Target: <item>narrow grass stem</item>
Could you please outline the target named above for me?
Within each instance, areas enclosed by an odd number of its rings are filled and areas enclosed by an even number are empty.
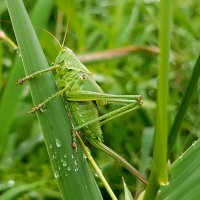
[[[161,185],[165,185],[168,183],[167,166],[167,152],[168,120],[167,115],[168,93],[168,79],[169,69],[170,47],[171,24],[172,20],[172,5],[171,7],[172,1],[170,0],[160,0],[160,13],[159,36],[159,42],[160,52],[159,56],[158,79],[158,89],[157,96],[156,119],[156,124],[154,141],[153,154],[153,162],[150,181],[149,185],[148,185],[146,194],[144,199],[148,199],[148,200],[152,199],[151,192],[155,193],[158,189],[157,184]]]
[[[91,155],[91,154],[88,149],[85,145],[80,136],[79,135],[78,133],[77,136],[77,137],[82,148],[88,159],[93,167],[99,178],[102,182],[104,186],[109,194],[112,200],[117,200],[117,199],[114,193],[109,185],[107,181],[103,175],[100,169],[99,168]]]
[[[159,185],[157,181],[157,175],[155,170],[154,167],[151,171],[150,177],[149,180],[150,183],[146,190],[145,195],[143,200],[149,200],[153,199],[151,200],[155,199],[155,198],[157,194],[158,188],[159,190]]]
[[[168,180],[167,173],[167,147],[168,125],[167,111],[168,101],[168,78],[169,70],[170,48],[170,43],[171,27],[172,15],[171,0],[160,0],[160,16],[159,39],[160,53],[159,57],[158,80],[157,104],[156,111],[156,125],[154,143],[153,156],[153,160],[155,167],[157,178],[158,183],[162,185],[167,184]]]

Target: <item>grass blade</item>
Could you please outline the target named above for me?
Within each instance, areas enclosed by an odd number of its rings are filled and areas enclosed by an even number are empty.
[[[71,144],[71,125],[67,117],[64,105],[61,98],[57,98],[52,101],[44,112],[38,112],[37,115],[42,128],[48,153],[49,154],[55,177],[57,180],[63,199],[102,199],[100,192],[88,167],[87,163],[79,146],[78,147],[78,152],[74,154]],[[10,0],[6,0],[7,5],[17,40],[20,52],[23,62],[26,74],[32,73],[36,71],[48,68],[48,64],[41,48],[22,1],[20,0],[16,1]],[[55,83],[51,74],[46,74],[30,82],[30,88],[35,106],[56,92]],[[63,160],[67,162],[67,165],[63,164]],[[77,187],[79,191],[77,193]]]
[[[158,91],[157,96],[156,119],[156,124],[153,156],[154,161],[157,172],[157,179],[160,184],[165,184],[168,182],[167,173],[167,151],[168,121],[167,117],[168,95],[168,81],[169,65],[170,49],[170,45],[171,25],[172,15],[171,0],[162,0],[160,3],[160,15],[159,42],[160,50],[158,74]]]
[[[199,140],[192,144],[190,148],[180,156],[178,160],[176,160],[170,168],[170,184],[167,186],[161,188],[161,191],[158,196],[157,200],[163,200],[161,199],[170,200],[175,200],[179,199],[184,200],[194,200],[199,199],[200,195],[200,159],[199,160],[200,154],[200,140]]]
[[[123,180],[125,179],[122,179],[124,187],[125,200],[133,200],[132,194],[131,193],[128,187],[127,186],[125,181]]]
[[[0,104],[0,119],[1,123],[0,138],[0,154],[1,156],[6,148],[8,137],[9,131],[11,127],[20,101],[20,97],[24,87],[16,87],[15,82],[19,79],[24,76],[24,72],[21,60],[17,55],[13,66],[12,67],[11,73],[6,87],[2,96],[2,98]],[[51,0],[40,0],[35,3],[35,5],[31,17],[32,21],[36,26],[43,27],[46,25],[52,9],[53,1]],[[40,12],[42,11],[40,10],[44,8],[43,4],[45,3],[46,7],[45,12]],[[38,20],[41,19],[42,17],[42,20]]]
[[[193,94],[196,89],[197,84],[200,76],[200,56],[199,56],[194,67],[193,72],[191,77],[187,88],[181,103],[180,107],[176,116],[173,124],[169,134],[168,143],[169,154],[172,152],[175,142],[181,126],[183,120],[185,115],[191,99]]]
[[[154,140],[153,155],[153,165],[151,170],[150,181],[149,185],[147,186],[147,190],[144,198],[145,200],[154,199],[156,195],[160,185],[164,185],[168,183],[167,164],[167,155],[168,121],[167,115],[168,97],[168,78],[169,68],[170,46],[171,27],[172,17],[172,0],[160,0],[160,14],[159,41],[160,53],[159,57],[158,80],[157,104],[156,109],[156,124]]]

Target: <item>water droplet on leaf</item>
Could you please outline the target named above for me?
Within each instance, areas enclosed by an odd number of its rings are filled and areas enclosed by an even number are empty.
[[[57,147],[61,147],[62,146],[62,142],[58,139],[56,137],[56,145]]]
[[[63,161],[63,166],[66,167],[67,165],[67,161]]]
[[[55,159],[57,156],[57,152],[55,152],[52,157],[52,159]]]
[[[196,140],[192,142],[192,146],[195,146],[196,142]]]
[[[83,158],[86,159],[87,159],[87,157],[84,153],[83,155]]]
[[[59,171],[55,171],[54,174],[54,175],[57,180],[60,176],[60,175]]]
[[[69,171],[71,171],[71,166],[68,166],[67,169]]]
[[[43,107],[39,109],[42,113],[46,112],[47,111],[47,107]]]
[[[74,161],[75,165],[78,165],[78,161],[76,160]]]
[[[78,170],[77,166],[75,169],[75,172],[79,171]]]
[[[13,180],[8,180],[8,184],[7,182],[8,187],[13,187],[15,185],[15,181]]]

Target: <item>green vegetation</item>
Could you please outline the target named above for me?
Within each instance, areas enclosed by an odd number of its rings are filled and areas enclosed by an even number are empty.
[[[143,108],[130,113],[103,125],[104,143],[125,158],[150,180],[144,199],[174,200],[178,198],[188,200],[194,200],[200,196],[199,171],[200,141],[194,142],[199,138],[200,124],[199,114],[200,110],[199,85],[200,68],[199,15],[200,5],[196,0],[186,0],[172,1],[172,8],[169,0],[161,0],[160,5],[158,1],[141,0],[89,1],[74,0],[70,1],[69,24],[66,45],[74,51],[94,75],[94,77],[106,93],[115,94],[141,94],[144,102]],[[54,80],[50,74],[43,76],[30,83],[31,95],[29,91],[29,83],[22,86],[15,86],[16,81],[24,75],[23,63],[28,74],[46,68],[55,60],[60,48],[56,41],[48,32],[52,33],[61,44],[63,39],[68,15],[68,0],[58,0],[54,2],[50,0],[23,1],[28,12],[40,42],[38,43],[27,19],[19,16],[17,11],[22,9],[22,1],[0,1],[1,37],[0,51],[0,199],[62,199],[96,199],[111,199],[91,166],[91,171],[80,151],[76,158],[79,163],[79,173],[71,172],[66,179],[58,177],[59,161],[51,158],[52,153],[49,147],[56,138],[63,143],[57,155],[72,155],[71,142],[71,126],[68,120],[61,98],[54,99],[49,106],[47,112],[30,115],[26,114],[33,106],[33,100],[36,105],[56,91]],[[99,166],[118,199],[132,199],[130,193],[136,198],[146,188],[124,169],[103,152],[98,151],[86,142],[94,159]],[[105,114],[117,108],[114,104],[99,108],[99,114]],[[19,44],[19,50],[15,51],[5,38],[4,34]],[[72,165],[74,161],[71,157],[68,161]],[[159,187],[161,191],[156,198]],[[9,7],[10,18],[6,7]],[[161,54],[157,54],[160,46]],[[25,26],[21,23],[25,19]],[[157,79],[160,85],[157,86]],[[40,48],[40,43],[44,52]]]

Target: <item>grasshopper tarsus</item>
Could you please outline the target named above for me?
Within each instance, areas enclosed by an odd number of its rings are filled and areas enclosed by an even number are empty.
[[[78,152],[77,151],[77,147],[76,134],[76,130],[73,129],[72,132],[72,140],[71,145],[74,150],[74,153]]]
[[[31,80],[33,78],[31,76],[27,76],[23,78],[18,80],[16,83],[16,85],[21,85],[26,81]]]
[[[31,110],[26,113],[30,114],[34,114],[35,113],[43,107],[43,106],[44,105],[41,104],[37,105],[37,106],[32,108]]]
[[[83,73],[81,76],[84,81],[86,79],[86,75]]]
[[[23,79],[19,79],[18,81],[17,79],[16,85],[21,85],[25,82],[24,81]]]
[[[138,97],[138,102],[139,106],[142,106],[143,105],[142,96],[140,94]]]

